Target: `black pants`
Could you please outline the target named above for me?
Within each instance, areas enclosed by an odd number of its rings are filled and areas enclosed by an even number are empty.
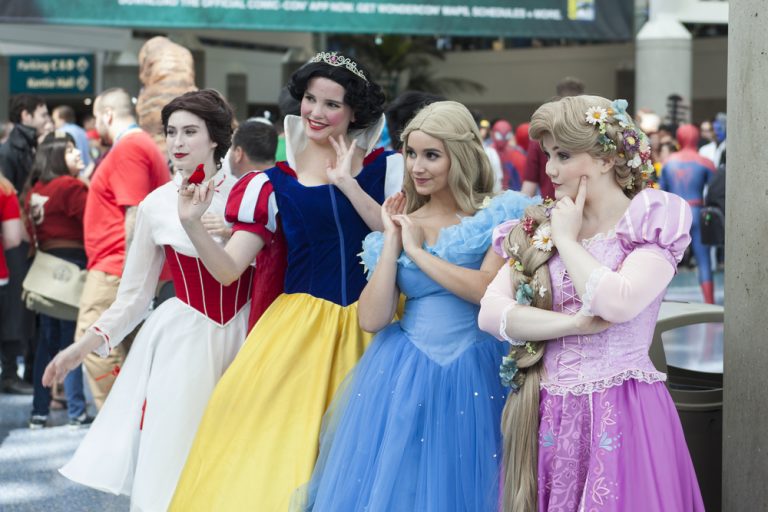
[[[35,314],[25,307],[21,298],[23,280],[26,276],[30,263],[28,256],[29,247],[28,243],[23,243],[18,247],[5,251],[6,260],[9,271],[9,282],[5,287],[5,292],[0,302],[0,367],[4,379],[16,374],[18,370],[17,360],[18,356],[26,356],[30,383],[31,379],[34,346],[31,342],[34,338]]]

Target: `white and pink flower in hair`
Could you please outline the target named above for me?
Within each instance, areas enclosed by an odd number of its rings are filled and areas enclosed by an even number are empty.
[[[553,247],[553,241],[551,237],[551,229],[549,225],[545,225],[538,228],[532,237],[531,243],[536,249],[547,252],[551,251]]]
[[[606,109],[598,106],[592,106],[587,110],[586,115],[586,122],[593,125],[601,125],[607,121],[608,114]]]

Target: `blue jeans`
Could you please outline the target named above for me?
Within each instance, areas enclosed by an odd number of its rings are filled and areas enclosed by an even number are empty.
[[[51,397],[50,389],[42,386],[42,377],[46,367],[57,353],[71,345],[74,341],[76,325],[75,321],[60,320],[40,313],[37,346],[35,355],[33,380],[34,387],[32,415],[48,415]],[[65,379],[64,384],[65,395],[67,400],[69,418],[74,419],[85,413],[86,407],[83,384],[82,365],[72,370]],[[83,249],[64,249],[51,249],[49,253],[76,264],[82,269],[86,264],[86,256]]]
[[[50,389],[42,386],[42,378],[45,368],[56,354],[73,343],[76,321],[60,320],[40,313],[39,318],[39,332],[37,349],[34,364],[34,376],[33,415],[48,416],[51,397]],[[86,408],[83,384],[82,364],[77,366],[65,377],[64,386],[69,418],[73,419],[82,415]]]

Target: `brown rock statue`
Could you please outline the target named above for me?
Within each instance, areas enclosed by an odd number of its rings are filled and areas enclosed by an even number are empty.
[[[138,55],[140,79],[143,85],[137,101],[136,110],[140,126],[152,136],[164,154],[166,150],[161,118],[161,109],[174,98],[189,91],[197,90],[195,83],[195,75],[192,54],[188,49],[162,36],[157,36],[147,41],[142,47]]]

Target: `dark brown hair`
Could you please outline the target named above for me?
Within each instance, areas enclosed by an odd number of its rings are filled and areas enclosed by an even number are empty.
[[[191,113],[204,120],[211,140],[217,144],[214,150],[214,160],[218,168],[232,143],[233,123],[234,115],[233,110],[229,104],[218,91],[211,89],[203,89],[201,90],[188,92],[171,100],[162,110],[161,117],[164,129],[167,133],[168,120],[175,111],[183,110]]]
[[[37,149],[27,182],[25,186],[25,190],[29,189],[38,182],[47,183],[60,176],[71,175],[65,159],[66,148],[69,142],[76,147],[76,144],[73,137],[68,133],[60,131],[56,131],[47,135]]]
[[[355,120],[349,124],[349,129],[360,129],[369,127],[376,123],[382,115],[385,100],[385,96],[381,87],[373,81],[371,75],[363,65],[357,62],[357,67],[369,80],[365,80],[350,71],[343,66],[333,66],[324,62],[311,62],[303,66],[293,73],[287,86],[290,93],[297,101],[301,101],[312,78],[319,77],[326,78],[335,82],[342,86],[345,90],[344,101],[351,108],[355,115]]]

